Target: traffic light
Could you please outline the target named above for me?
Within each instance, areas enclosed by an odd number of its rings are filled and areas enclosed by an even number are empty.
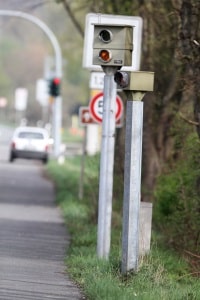
[[[60,95],[60,88],[61,80],[58,78],[54,78],[50,80],[49,89],[49,93],[51,96],[56,97]]]
[[[117,87],[121,89],[127,90],[138,91],[153,91],[154,79],[154,72],[138,71],[133,72],[117,71],[114,76],[114,79],[117,84]]]
[[[133,40],[133,26],[113,25],[96,25],[95,23],[94,28],[93,54],[93,65],[110,66],[120,66],[118,67],[127,66],[131,66],[132,62]]]

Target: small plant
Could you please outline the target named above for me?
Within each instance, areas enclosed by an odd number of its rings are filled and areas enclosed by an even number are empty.
[[[200,219],[199,215],[200,211],[199,185],[200,179],[200,144],[196,135],[190,135],[186,141],[179,160],[175,167],[159,178],[155,192],[154,217],[154,223],[159,230],[161,231],[165,241],[166,242],[174,247],[178,250],[194,259],[196,257],[200,265],[199,255],[200,251]],[[194,254],[192,257],[189,253]]]

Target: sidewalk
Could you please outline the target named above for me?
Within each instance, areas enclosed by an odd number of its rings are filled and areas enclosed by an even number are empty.
[[[42,177],[40,167],[32,165],[30,169],[27,164],[19,166],[17,163],[12,165],[0,164],[0,300],[40,300],[47,299],[74,300],[85,299],[78,288],[69,278],[66,272],[66,267],[64,264],[64,259],[67,248],[69,244],[69,238],[59,210],[54,203],[54,192],[52,184]]]

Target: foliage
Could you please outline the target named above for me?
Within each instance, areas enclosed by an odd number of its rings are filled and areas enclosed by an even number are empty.
[[[53,76],[54,69],[54,65],[48,64],[46,58],[51,56],[53,58],[55,54],[52,46],[49,40],[46,36],[43,31],[33,24],[20,18],[8,17],[10,18],[1,17],[1,47],[0,54],[1,58],[0,69],[0,76],[1,80],[0,85],[1,91],[1,95],[8,99],[10,113],[13,109],[15,87],[24,87],[28,89],[28,109],[25,113],[27,119],[31,116],[30,122],[36,122],[42,118],[42,109],[37,107],[38,103],[35,101],[36,89],[35,91],[36,80],[43,77],[44,73],[47,75],[49,67],[50,76]],[[64,100],[62,104],[63,117],[62,119],[64,124],[70,125],[70,113],[71,106],[75,103],[85,103],[88,99],[88,89],[89,75],[82,68],[82,38],[75,29],[70,19],[61,5],[56,4],[54,0],[50,1],[45,1],[41,0],[35,1],[28,0],[24,2],[20,0],[17,1],[6,1],[0,0],[1,8],[12,10],[17,8],[20,1],[20,10],[36,17],[43,21],[55,35],[60,45],[63,59],[62,96]],[[81,11],[79,17],[84,25],[84,12]],[[51,107],[48,112],[50,116]]]
[[[196,255],[198,264],[200,259],[199,255],[200,251],[200,220],[199,216],[200,210],[199,186],[200,178],[200,144],[196,134],[191,134],[184,143],[182,139],[184,145],[179,160],[174,167],[167,171],[166,174],[162,174],[158,180],[155,192],[154,217],[154,221],[157,227],[161,230],[164,240],[169,244],[170,244],[184,254],[193,253],[192,259]]]
[[[62,208],[63,214],[66,221],[67,227],[71,235],[71,245],[66,258],[67,271],[77,282],[82,289],[88,300],[97,299],[126,300],[132,299],[147,300],[169,300],[167,299],[178,300],[186,299],[197,300],[200,296],[200,282],[196,279],[191,277],[186,262],[185,264],[181,258],[176,256],[173,252],[157,246],[157,237],[153,235],[153,243],[151,252],[149,256],[141,258],[138,274],[129,274],[123,277],[120,272],[121,242],[121,228],[120,230],[121,219],[119,216],[118,220],[119,224],[112,231],[112,241],[111,252],[109,261],[101,260],[97,258],[96,253],[96,218],[93,218],[95,208],[97,204],[95,200],[98,190],[98,179],[99,157],[87,158],[85,167],[84,196],[82,200],[78,199],[78,186],[80,170],[80,158],[67,159],[64,165],[60,166],[55,162],[50,162],[48,166],[48,173],[55,182],[57,199],[58,202]],[[114,208],[113,215],[117,215],[120,213]]]
[[[16,46],[16,42],[15,44],[11,39],[7,38],[2,39],[2,44],[0,50],[0,55],[2,59],[1,58],[0,67],[0,86],[1,94],[0,96],[5,96],[9,95],[11,81],[10,74],[9,75],[6,71],[5,73],[5,68],[8,62],[7,63],[7,59],[8,53],[10,57],[11,56],[13,55],[13,48],[17,47]]]
[[[171,153],[178,150],[174,148],[174,136],[170,134],[169,128],[174,125],[176,113],[183,110],[183,106],[186,112],[193,106],[192,120],[194,117],[199,123],[199,95],[198,90],[199,74],[199,19],[200,7],[199,1],[192,0],[182,1],[176,1],[140,0],[136,1],[126,0],[113,1],[109,0],[104,0],[100,1],[92,0],[74,1],[70,3],[66,0],[61,0],[58,2],[63,4],[76,28],[80,28],[82,20],[80,12],[92,12],[106,14],[110,14],[134,16],[138,15],[143,18],[143,38],[142,42],[141,69],[155,71],[155,89],[153,94],[147,94],[145,104],[144,126],[145,132],[144,136],[143,167],[143,182],[144,186],[143,191],[147,191],[142,196],[145,201],[152,201],[152,194],[157,174],[162,171],[162,166],[169,160]],[[123,170],[122,159],[124,155],[124,145],[119,137],[116,144],[116,150],[119,157],[117,171]],[[119,135],[124,135],[124,130],[123,128],[116,133]],[[118,141],[121,145],[117,145]]]

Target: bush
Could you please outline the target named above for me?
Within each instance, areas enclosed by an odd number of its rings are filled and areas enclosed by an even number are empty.
[[[200,189],[199,185],[200,181],[200,145],[199,140],[196,135],[192,134],[186,141],[181,152],[181,156],[176,166],[158,179],[157,186],[155,192],[155,199],[153,220],[155,225],[163,234],[165,242],[166,242],[185,254],[187,253],[199,261],[200,245],[200,219],[199,215],[200,211],[200,199],[199,195]]]

